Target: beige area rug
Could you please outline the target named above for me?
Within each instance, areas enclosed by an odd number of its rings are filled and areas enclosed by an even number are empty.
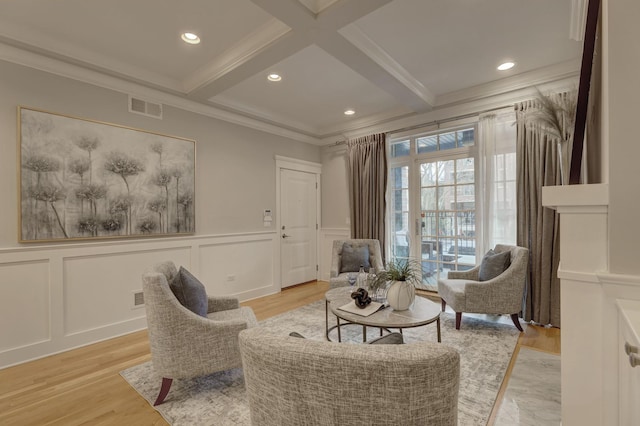
[[[561,370],[560,355],[548,353],[521,347],[517,356],[515,365],[513,369],[494,426],[510,426],[514,425],[527,426],[557,426],[561,424]]]
[[[519,333],[513,325],[464,316],[460,332],[455,329],[453,314],[443,313],[442,318],[442,343],[456,348],[461,353],[461,376],[459,396],[459,426],[485,425],[489,416],[516,343]],[[250,418],[241,369],[237,369],[189,380],[175,380],[165,403],[156,408],[171,425],[250,425]],[[295,331],[311,339],[324,340],[325,314],[325,301],[319,301],[263,321],[260,324],[274,332],[285,334]],[[149,361],[121,372],[123,378],[151,404],[159,392],[160,380],[155,374]],[[422,327],[404,330],[406,343],[420,341],[437,341],[435,323]],[[347,344],[361,342],[361,326],[345,326],[342,334],[343,340],[349,340]],[[372,339],[378,331],[370,329]]]

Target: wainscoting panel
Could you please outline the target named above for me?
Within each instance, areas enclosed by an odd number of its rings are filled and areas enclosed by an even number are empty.
[[[332,255],[333,241],[339,239],[350,239],[350,228],[323,228],[320,233],[321,242],[320,257],[320,279],[328,282],[330,277],[330,272]]]
[[[191,270],[205,285],[209,294],[232,295],[244,300],[278,292],[280,288],[277,274],[279,242],[277,233],[271,231],[254,233],[132,240],[126,240],[0,249],[0,368],[6,367],[147,328],[144,306],[134,306],[134,295],[142,290],[141,275],[156,262],[170,260]]]
[[[48,259],[41,259],[28,261],[0,264],[0,290],[2,294],[0,298],[0,351],[8,350],[50,340],[50,288],[49,265]]]
[[[63,261],[64,305],[64,335],[70,335],[108,326],[117,322],[130,320],[136,318],[145,318],[145,309],[132,309],[134,292],[142,290],[141,276],[149,267],[161,261],[170,260],[191,270],[190,246],[177,248],[151,249],[86,256],[65,257]]]
[[[270,234],[265,236],[239,238],[233,241],[222,239],[212,244],[201,245],[199,251],[200,275],[201,281],[206,284],[208,293],[220,295],[234,295],[242,300],[246,300],[278,292],[280,288],[279,283],[274,283],[275,254],[274,247],[278,248],[276,239]]]

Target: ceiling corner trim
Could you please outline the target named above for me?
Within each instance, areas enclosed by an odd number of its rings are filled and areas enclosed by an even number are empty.
[[[258,120],[223,110],[155,89],[82,67],[11,46],[0,42],[0,60],[13,63],[74,80],[128,95],[133,95],[152,99],[165,105],[217,119],[267,133],[314,145],[321,145],[322,141],[318,138],[313,137]]]

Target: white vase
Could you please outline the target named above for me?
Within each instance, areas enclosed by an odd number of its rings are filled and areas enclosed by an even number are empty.
[[[409,309],[412,305],[415,299],[415,288],[411,283],[404,281],[394,281],[387,291],[387,301],[392,308],[397,311],[401,311]]]

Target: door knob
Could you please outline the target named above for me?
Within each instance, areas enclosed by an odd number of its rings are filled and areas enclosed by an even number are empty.
[[[283,240],[285,238],[292,237],[288,235],[283,233],[282,236]]]

